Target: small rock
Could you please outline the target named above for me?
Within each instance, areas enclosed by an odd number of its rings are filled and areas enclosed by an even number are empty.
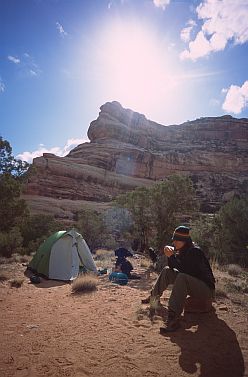
[[[218,309],[222,311],[228,311],[228,307],[225,305],[221,305],[221,307],[220,305]]]

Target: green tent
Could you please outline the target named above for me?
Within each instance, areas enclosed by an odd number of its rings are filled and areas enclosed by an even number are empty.
[[[63,280],[73,280],[78,276],[80,269],[97,273],[97,269],[89,248],[82,236],[73,229],[69,231],[59,231],[50,236],[41,244],[33,258],[29,264],[28,268],[37,273],[45,276],[50,279]]]

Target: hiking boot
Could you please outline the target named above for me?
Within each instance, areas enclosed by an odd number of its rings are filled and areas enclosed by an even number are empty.
[[[169,309],[168,318],[167,316],[166,326],[160,328],[160,334],[165,334],[176,331],[176,330],[180,328],[180,316],[177,316],[176,313],[170,310]]]
[[[151,295],[146,298],[141,300],[141,303],[144,304],[149,304],[156,307],[161,306],[160,299],[160,297],[158,296],[153,296]]]

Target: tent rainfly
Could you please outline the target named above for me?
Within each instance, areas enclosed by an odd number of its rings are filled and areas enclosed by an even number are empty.
[[[45,276],[50,279],[61,280],[74,280],[78,275],[80,270],[97,273],[97,269],[89,248],[82,236],[73,229],[69,231],[58,231],[49,237],[41,244],[33,258],[29,263],[28,268],[37,273]]]

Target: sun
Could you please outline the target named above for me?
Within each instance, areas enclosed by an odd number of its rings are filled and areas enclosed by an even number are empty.
[[[118,21],[103,32],[101,43],[101,64],[106,79],[105,84],[108,95],[114,99],[120,101],[123,105],[147,114],[147,109],[156,106],[157,101],[162,97],[164,102],[169,94],[169,89],[173,83],[173,78],[168,51],[164,42],[158,39],[155,33],[149,27],[136,22],[122,22]]]

